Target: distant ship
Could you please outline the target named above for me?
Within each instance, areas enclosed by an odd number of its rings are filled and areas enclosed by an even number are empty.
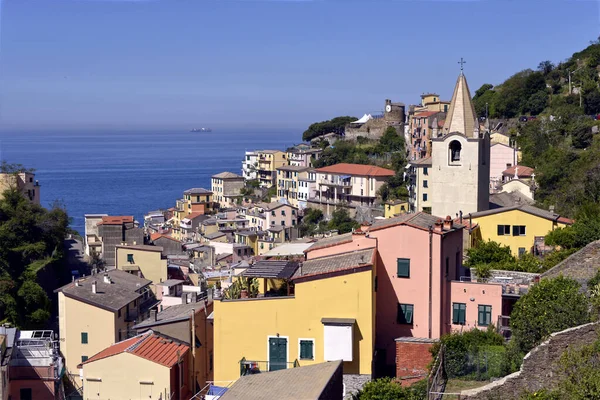
[[[202,127],[204,128],[195,128],[190,131],[191,132],[212,132],[212,129],[210,128],[206,128]]]

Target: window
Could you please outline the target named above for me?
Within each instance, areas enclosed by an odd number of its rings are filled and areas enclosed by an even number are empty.
[[[88,356],[84,355],[81,356],[81,361],[82,363],[88,360]]]
[[[478,308],[478,325],[481,326],[487,326],[491,324],[491,318],[492,306],[486,305],[479,305]]]
[[[453,303],[453,319],[452,323],[455,324],[465,325],[466,319],[466,304],[464,303]]]
[[[293,215],[295,215],[295,210],[292,210],[291,213]]]
[[[88,344],[88,333],[86,332],[81,332],[81,343],[84,344]]]
[[[295,226],[296,225],[296,221],[294,218],[292,221],[292,226]]]
[[[121,315],[121,309],[119,309],[118,312],[118,316],[120,319]]]
[[[131,263],[135,263],[134,262],[133,254],[127,254],[127,262]]]
[[[498,236],[501,236],[510,235],[510,225],[498,225],[497,228],[497,232]]]
[[[518,250],[518,256],[521,257],[526,253],[526,248],[522,247],[519,247]]]
[[[410,304],[404,304],[398,303],[397,322],[399,324],[412,324],[413,322],[413,317],[414,305]]]
[[[461,155],[461,151],[462,147],[459,141],[455,140],[454,139],[451,143],[450,141],[449,150],[449,156],[450,156],[449,160],[451,163],[455,163],[460,162]]]
[[[426,180],[423,181],[423,186],[424,188],[428,188],[428,181]]]
[[[281,213],[282,216],[285,216],[286,215],[284,210],[282,210]]]
[[[213,369],[213,352],[211,352],[213,351],[209,352],[209,370],[212,371]]]
[[[427,176],[428,174],[428,167],[424,167],[423,170],[423,174]]]
[[[445,276],[447,277],[449,273],[449,257],[446,257],[445,260]]]
[[[428,199],[428,195],[427,193],[423,193],[423,196],[422,197],[423,201],[427,201]]]
[[[32,400],[32,389],[30,388],[20,388],[19,393],[20,399],[23,400]]]
[[[526,231],[525,226],[513,225],[513,236],[524,236],[526,235]]]
[[[423,212],[428,213],[426,214],[431,214],[431,207],[423,207]]]
[[[285,226],[285,221],[282,220],[281,223],[282,226]]]
[[[275,211],[271,211],[271,215],[274,216],[275,216]]]
[[[300,340],[299,343],[299,358],[302,360],[310,360],[314,359],[314,340],[310,339],[306,339],[308,340]]]
[[[398,258],[397,261],[397,277],[406,278],[410,278],[410,259],[404,258]]]

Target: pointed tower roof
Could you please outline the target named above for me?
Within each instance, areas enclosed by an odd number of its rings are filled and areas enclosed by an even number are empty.
[[[478,125],[477,118],[468,85],[465,77],[462,71],[458,78],[447,114],[443,130],[444,135],[449,133],[458,132],[468,137],[478,137]]]

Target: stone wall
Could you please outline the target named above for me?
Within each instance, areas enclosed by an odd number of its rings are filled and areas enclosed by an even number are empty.
[[[592,343],[598,338],[600,323],[590,323],[552,334],[550,338],[526,355],[520,371],[514,373],[480,388],[464,391],[460,394],[462,399],[477,400],[507,400],[518,399],[524,392],[533,392],[543,389],[553,390],[559,380],[559,369],[558,360],[567,349]]]
[[[369,139],[379,139],[390,125],[395,127],[399,135],[404,135],[404,124],[400,122],[394,122],[381,118],[379,119],[372,119],[358,128],[354,128],[351,124],[345,127],[345,140],[356,140],[360,136]]]

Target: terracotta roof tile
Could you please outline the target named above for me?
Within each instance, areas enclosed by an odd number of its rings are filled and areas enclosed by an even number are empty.
[[[531,177],[534,172],[534,169],[530,167],[519,165],[515,165],[517,166],[512,166],[505,170],[502,174],[505,175],[510,176],[514,176],[515,174],[515,169],[518,168],[517,173],[519,177]]]
[[[419,118],[428,117],[433,115],[439,113],[439,111],[424,111],[426,112],[421,112],[414,115],[415,118]]]
[[[126,352],[167,367],[171,367],[177,363],[180,358],[189,350],[189,346],[174,340],[159,335],[149,330],[148,332],[115,344],[101,351],[83,363],[84,365],[95,361]]]
[[[108,225],[120,225],[124,223],[130,223],[134,222],[134,220],[133,216],[104,216],[99,224]]]
[[[317,169],[314,171],[321,173],[325,173],[342,174],[362,176],[394,176],[395,172],[392,170],[370,165],[355,164],[343,163],[333,165]]]
[[[326,275],[334,272],[347,271],[366,266],[374,266],[376,251],[375,247],[361,250],[314,258],[303,262],[301,268],[297,269],[292,278],[296,279],[321,275]]]

